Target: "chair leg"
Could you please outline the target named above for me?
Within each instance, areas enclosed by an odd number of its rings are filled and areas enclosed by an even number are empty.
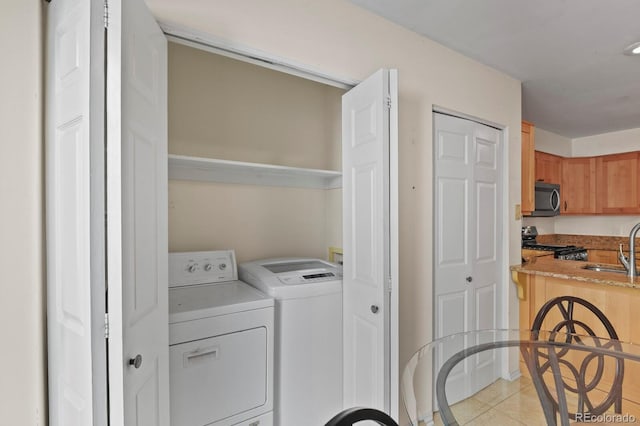
[[[569,418],[568,409],[565,391],[557,356],[555,352],[554,348],[549,348],[549,358],[556,389],[556,394],[557,394],[560,418],[562,426],[569,426]]]
[[[544,385],[543,385],[540,373],[537,369],[535,361],[535,355],[533,352],[537,350],[529,345],[521,344],[520,350],[533,382],[535,388],[542,406],[547,425],[557,425],[557,420],[555,410],[553,405],[546,394]]]

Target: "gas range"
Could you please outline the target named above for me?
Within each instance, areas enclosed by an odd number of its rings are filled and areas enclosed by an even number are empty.
[[[565,260],[588,261],[587,249],[573,245],[561,245],[539,244],[536,242],[537,230],[534,226],[522,227],[522,248],[526,249],[544,251],[550,251],[554,253],[554,258],[561,260]]]
[[[523,242],[522,248],[526,249],[544,251],[552,251],[554,254],[554,258],[562,260],[567,260],[588,261],[587,249],[573,245],[554,245],[538,244],[534,242],[525,243]]]

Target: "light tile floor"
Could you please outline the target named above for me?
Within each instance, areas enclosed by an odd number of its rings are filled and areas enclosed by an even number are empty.
[[[541,405],[532,382],[529,378],[523,377],[512,382],[501,379],[471,397],[452,406],[453,413],[460,425],[489,425],[494,426],[527,425],[537,426],[546,424]],[[640,423],[640,405],[623,401],[623,412],[635,414],[636,424]],[[434,425],[444,425],[438,413],[434,413]]]
[[[508,381],[500,379],[472,397],[451,406],[453,413],[460,425],[519,425],[526,424],[537,425],[544,424],[544,416],[532,383],[530,379],[523,377],[514,381]],[[438,413],[434,413],[434,424],[439,425],[443,424]],[[526,419],[525,423],[520,419]]]

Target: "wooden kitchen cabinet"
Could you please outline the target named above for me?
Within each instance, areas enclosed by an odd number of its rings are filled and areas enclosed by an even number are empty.
[[[521,158],[522,162],[521,169],[521,210],[523,215],[528,215],[535,210],[535,147],[535,129],[533,124],[523,120],[521,126]]]
[[[522,213],[526,216],[535,210],[535,182],[560,183],[561,203],[560,213],[568,215],[611,215],[640,214],[640,151],[591,157],[567,158],[535,150],[534,125],[523,120],[522,125]]]
[[[591,263],[618,264],[618,259],[617,257],[618,251],[608,250],[588,249],[588,261]]]
[[[597,188],[596,201],[597,213],[608,214],[627,214],[640,213],[640,172],[639,168],[640,156],[640,152],[631,152],[627,153],[602,156],[597,158],[596,171],[597,169]]]
[[[547,277],[539,275],[526,275],[525,279],[526,293],[526,299],[520,301],[520,329],[530,329],[537,313],[545,302],[556,297],[570,295],[584,299],[596,305],[609,319],[616,330],[621,341],[640,343],[640,329],[635,326],[640,320],[640,310],[636,309],[640,302],[640,289],[616,286],[552,277]],[[595,334],[605,336],[605,329],[597,329]],[[544,324],[543,330],[556,324]]]
[[[555,155],[539,151],[535,151],[535,181],[556,184],[560,184],[562,176],[562,157]]]
[[[610,250],[588,249],[588,262],[591,263],[606,264],[610,264],[619,266],[623,266],[618,259],[618,250]],[[640,253],[635,255],[636,261],[636,268],[640,268]],[[623,252],[627,259],[629,255],[629,251],[625,249]]]
[[[562,158],[561,173],[561,214],[596,214],[596,157],[580,157],[578,158]]]

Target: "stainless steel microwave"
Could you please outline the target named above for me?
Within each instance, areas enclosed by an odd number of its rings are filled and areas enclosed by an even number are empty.
[[[560,185],[541,182],[535,182],[535,209],[531,214],[531,216],[546,217],[560,215]]]

